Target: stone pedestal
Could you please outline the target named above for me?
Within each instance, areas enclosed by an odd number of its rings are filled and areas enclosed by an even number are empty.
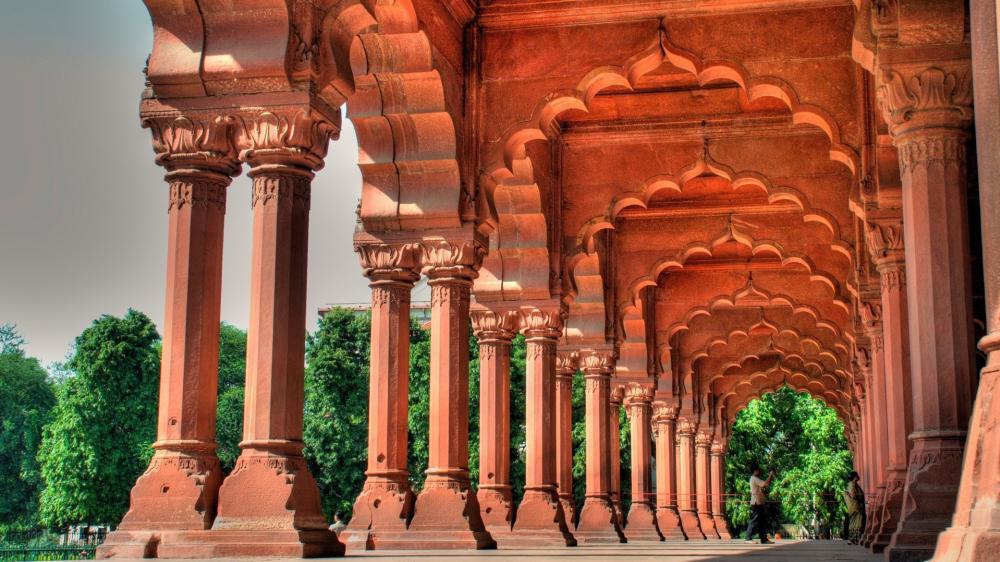
[[[464,253],[473,251],[446,243],[433,248],[425,248],[425,261],[432,293],[429,454],[424,488],[417,497],[413,516],[405,540],[392,543],[391,548],[422,549],[468,549],[493,548],[497,545],[485,529],[476,495],[471,490],[468,467],[468,344],[469,308],[470,290],[475,269],[454,262]]]
[[[166,303],[160,382],[160,396],[155,453],[146,472],[139,477],[130,494],[130,508],[116,531],[110,535],[96,554],[102,558],[113,556],[141,558],[155,556],[161,530],[202,530],[210,528],[216,515],[216,503],[222,476],[215,450],[215,429],[224,215],[226,206],[226,191],[232,176],[240,173],[230,135],[230,126],[222,121],[195,121],[179,117],[151,120],[150,125],[158,148],[157,162],[166,167],[169,186]],[[176,152],[169,141],[193,129],[209,132],[202,145],[189,147],[199,153]]]
[[[630,384],[626,389],[625,406],[630,420],[631,450],[631,503],[625,535],[628,541],[662,541],[663,537],[659,532],[653,500],[652,487],[650,435],[651,421],[651,403],[653,396],[653,389],[639,384]]]
[[[398,540],[404,535],[413,512],[414,496],[410,488],[407,466],[408,442],[409,320],[411,289],[419,276],[417,272],[417,249],[412,245],[372,245],[358,244],[356,248],[372,290],[370,353],[368,460],[364,487],[355,502],[349,527],[339,535],[349,550],[380,548],[383,539]]]
[[[568,527],[557,493],[555,467],[555,376],[556,343],[561,332],[562,320],[559,309],[548,310],[533,310],[524,314],[523,323],[527,346],[526,399],[526,447],[527,451],[525,493],[517,512],[512,532],[523,547],[539,546],[575,546],[576,542]]]
[[[653,406],[653,415],[652,420],[656,444],[656,479],[657,483],[656,508],[657,527],[664,539],[687,539],[679,515],[677,505],[677,489],[676,482],[677,460],[675,440],[676,408],[660,402],[655,402]]]

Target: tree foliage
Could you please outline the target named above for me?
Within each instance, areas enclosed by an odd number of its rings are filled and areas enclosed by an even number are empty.
[[[218,397],[216,430],[217,452],[223,472],[231,471],[240,453],[239,443],[242,439],[242,431],[244,407],[244,391],[246,363],[247,334],[244,330],[223,322],[220,326],[220,347],[218,373]]]
[[[308,337],[306,354],[308,366],[305,381],[304,440],[307,445],[305,455],[320,489],[325,511],[329,515],[338,510],[348,513],[364,482],[364,472],[366,468],[370,316],[358,315],[344,309],[333,309],[320,319],[316,332]]]
[[[49,423],[45,426],[38,458],[45,487],[40,500],[40,515],[43,523],[57,528],[79,523],[105,523],[118,521],[127,509],[131,486],[145,468],[152,454],[151,444],[155,436],[159,362],[158,335],[152,321],[140,312],[131,310],[122,318],[104,314],[75,339],[75,351],[68,365],[76,375],[63,382],[57,392],[58,400]]]
[[[834,410],[818,400],[786,387],[753,401],[738,414],[732,430],[726,461],[726,490],[733,495],[726,504],[730,520],[737,529],[745,525],[749,516],[749,476],[752,465],[759,465],[763,471],[774,470],[777,474],[768,494],[777,509],[777,521],[805,525],[837,523],[842,520],[843,510],[839,500],[853,461],[844,433],[844,427]]]
[[[55,395],[46,373],[35,358],[24,357],[22,345],[24,340],[11,324],[0,326],[0,491],[0,526],[29,526],[35,523],[42,480],[36,456],[41,438],[42,429],[55,402]]]

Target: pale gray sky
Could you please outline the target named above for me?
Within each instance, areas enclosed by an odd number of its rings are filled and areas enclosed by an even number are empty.
[[[149,17],[141,0],[5,0],[0,21],[0,323],[15,322],[28,342],[26,351],[47,363],[63,359],[77,334],[102,313],[121,315],[130,307],[145,311],[162,328],[165,273],[167,189],[160,169],[154,165],[149,133],[139,127],[138,102],[143,83],[141,71],[153,40]],[[326,163],[313,185],[309,260],[308,329],[315,327],[317,307],[327,302],[367,302],[368,289],[351,246],[355,208],[360,189],[356,141],[347,119],[340,140],[332,144]],[[246,328],[249,293],[250,221],[249,182],[244,173],[231,186],[226,220],[222,319]]]

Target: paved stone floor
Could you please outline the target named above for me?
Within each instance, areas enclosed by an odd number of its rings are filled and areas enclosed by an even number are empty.
[[[471,562],[487,560],[510,562],[539,562],[549,560],[570,560],[584,562],[610,561],[617,562],[667,561],[672,562],[812,562],[842,561],[855,562],[881,562],[883,558],[859,547],[848,545],[842,541],[780,541],[773,545],[762,545],[735,540],[729,541],[695,542],[671,541],[656,543],[638,543],[619,545],[584,546],[575,548],[478,551],[371,551],[347,557],[357,559],[369,559],[373,562],[425,561],[430,562]],[[266,558],[256,562],[266,562]]]

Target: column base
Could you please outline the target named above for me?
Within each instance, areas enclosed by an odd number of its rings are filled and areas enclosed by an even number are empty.
[[[118,528],[124,530],[203,530],[211,527],[216,511],[216,502],[222,481],[222,475],[217,458],[214,453],[202,454],[176,453],[166,450],[158,449],[145,473],[138,478],[130,494],[130,507]]]
[[[229,530],[245,532],[260,531],[265,535],[280,531],[291,533],[327,530],[327,523],[322,510],[318,487],[307,467],[306,461],[297,451],[301,450],[301,443],[286,443],[281,445],[287,453],[279,450],[277,445],[271,450],[245,448],[232,472],[224,481],[219,492],[219,510],[213,526],[213,530]]]
[[[579,514],[576,509],[574,498],[572,494],[564,494],[560,493],[558,496],[564,512],[564,517],[568,527],[574,528],[578,521]]]
[[[696,512],[692,510],[680,510],[679,513],[681,525],[686,535],[689,540],[705,540],[707,539],[706,535],[701,527],[700,520]]]
[[[406,533],[399,538],[382,538],[383,548],[399,549],[496,549],[496,543],[484,527],[476,494],[472,493],[467,479],[435,475],[428,475],[424,488],[417,497],[412,520]]]
[[[720,514],[714,514],[713,517],[716,532],[721,540],[730,540],[733,538],[728,526],[728,523],[724,516]]]
[[[939,534],[951,524],[957,496],[963,458],[964,432],[953,432],[949,434],[919,435],[910,436],[915,441],[911,454],[904,495],[903,516],[889,545],[885,550],[887,559],[891,562],[909,562],[917,560],[927,560],[933,556]]]
[[[656,514],[652,506],[647,503],[637,502],[633,502],[628,513],[628,525],[624,530],[624,534],[628,542],[645,541],[663,541],[664,539],[657,526],[657,521]]]
[[[870,548],[875,553],[882,553],[889,546],[893,534],[897,528],[903,508],[903,496],[906,474],[902,471],[891,471],[888,479],[883,498],[878,530],[872,534]]]
[[[160,537],[160,532],[148,531],[133,531],[117,530],[108,535],[105,541],[96,549],[95,559],[121,558],[130,559],[156,558]]]
[[[883,508],[882,497],[884,492],[885,486],[878,486],[877,491],[873,499],[872,506],[869,512],[866,530],[861,540],[861,544],[866,547],[871,547],[872,543],[881,527],[882,517],[882,506]]]
[[[1000,528],[949,527],[940,537],[933,558],[934,562],[989,562],[995,560],[1000,549]]]
[[[721,537],[715,528],[715,521],[713,515],[709,513],[699,513],[698,516],[700,526],[707,539],[720,539]]]
[[[369,476],[362,491],[354,503],[352,519],[349,525],[339,536],[340,540],[345,543],[348,552],[378,549],[383,537],[387,536],[392,537],[406,532],[413,510],[415,499],[407,479],[378,477]]]
[[[159,558],[197,559],[218,558],[259,558],[263,557],[284,558],[310,558],[340,556],[344,554],[344,546],[337,538],[336,534],[328,530],[309,530],[259,529],[247,530],[229,529],[223,530],[216,529],[204,531],[169,531],[162,533],[157,552]]]
[[[505,532],[510,533],[514,518],[514,513],[511,486],[494,486],[480,485],[477,494],[477,499],[480,509],[481,518],[487,531],[499,541],[496,535]]]
[[[523,548],[551,546],[576,546],[577,542],[570,530],[566,522],[562,507],[553,488],[544,488],[526,490],[521,503],[518,507],[512,532]]]
[[[687,540],[687,536],[684,531],[678,511],[675,506],[668,506],[666,507],[658,507],[656,512],[657,522],[657,527],[665,540]]]
[[[626,538],[622,531],[612,504],[606,497],[587,497],[581,510],[578,525],[575,530],[575,535],[581,544],[609,544],[626,543]]]

